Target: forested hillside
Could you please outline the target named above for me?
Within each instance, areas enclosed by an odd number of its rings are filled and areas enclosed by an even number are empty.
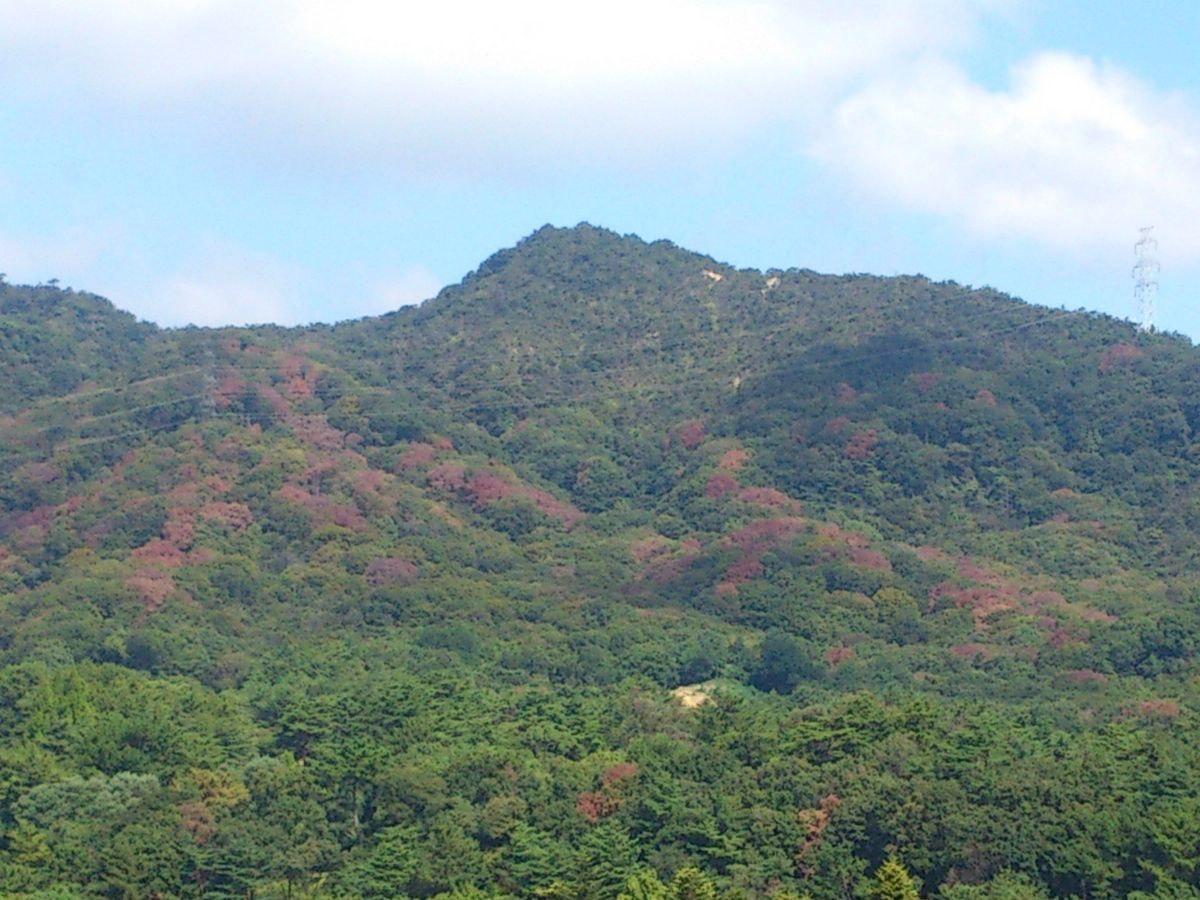
[[[1136,332],[1130,324],[922,278],[737,270],[703,256],[586,226],[542,229],[419,307],[333,326],[158,330],[85,293],[0,285],[0,894],[15,897],[540,897],[564,900],[935,896],[949,898],[1196,896],[1200,875],[1200,543],[1200,351],[1178,336]]]

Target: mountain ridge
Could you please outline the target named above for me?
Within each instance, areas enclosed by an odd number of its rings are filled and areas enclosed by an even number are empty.
[[[639,879],[651,896],[684,897],[689,883],[741,897],[864,895],[889,854],[944,897],[1119,895],[1168,890],[1198,874],[1172,841],[1180,798],[1200,796],[1199,684],[1200,354],[1184,341],[1095,315],[1047,308],[916,276],[885,278],[735,269],[673,246],[586,227],[539,230],[417,309],[328,326],[158,330],[73,293],[5,287],[18,319],[0,346],[11,386],[36,385],[0,423],[0,888],[13,896],[92,889],[172,896],[553,896],[609,900]]]

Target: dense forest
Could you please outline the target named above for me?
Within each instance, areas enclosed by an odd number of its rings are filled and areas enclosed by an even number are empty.
[[[1187,340],[1093,314],[1032,305],[995,292],[921,278],[737,270],[675,246],[584,226],[541,229],[421,306],[333,326],[161,330],[73,289],[0,285],[0,895],[17,898],[503,898],[670,900],[941,897],[954,900],[1200,896],[1200,352]]]

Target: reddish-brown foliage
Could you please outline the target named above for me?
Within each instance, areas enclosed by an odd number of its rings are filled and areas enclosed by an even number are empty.
[[[1066,627],[1058,627],[1050,635],[1049,642],[1054,649],[1059,649],[1071,643],[1085,643],[1086,641],[1074,634],[1070,628]]]
[[[847,547],[860,549],[868,547],[870,542],[867,536],[860,532],[842,530],[836,523],[820,522],[815,524],[814,529],[816,533],[822,540],[832,543],[841,544]]]
[[[943,381],[945,374],[938,372],[923,372],[917,373],[913,376],[916,386],[919,392],[926,394]]]
[[[334,450],[342,448],[345,442],[345,433],[331,426],[324,415],[290,415],[285,418],[297,438],[302,442],[321,450]]]
[[[805,524],[803,519],[792,517],[755,520],[732,533],[728,540],[733,544],[745,550],[770,548],[794,536],[802,530]]]
[[[312,494],[295,485],[285,484],[276,492],[276,496],[286,501],[297,504],[307,511],[315,524],[331,524],[357,531],[365,530],[368,526],[367,521],[357,509],[343,504],[339,504],[327,497]]]
[[[192,480],[177,485],[167,492],[167,498],[180,506],[192,505],[198,501],[201,494],[201,486]]]
[[[435,448],[429,444],[421,442],[413,442],[397,459],[395,465],[397,469],[402,471],[429,466],[435,462],[436,454]]]
[[[606,769],[601,775],[601,784],[606,787],[615,785],[628,780],[636,776],[639,772],[639,768],[637,764],[632,762],[621,762],[613,765]]]
[[[828,421],[825,426],[825,431],[831,435],[840,435],[846,428],[850,424],[850,420],[844,416],[839,416]]]
[[[68,514],[72,515],[76,513],[86,505],[90,504],[95,502],[95,497],[82,494],[77,494],[68,498],[65,503],[61,504],[59,509]]]
[[[1062,608],[1067,605],[1064,597],[1059,592],[1048,590],[1039,590],[1030,594],[1028,598],[1028,602],[1031,607],[1042,610],[1056,608]]]
[[[214,452],[218,459],[229,461],[237,461],[242,456],[245,449],[245,443],[234,436],[230,436],[219,443],[215,449]]]
[[[949,647],[950,652],[956,656],[970,660],[980,659],[987,660],[993,659],[996,654],[995,648],[985,644],[976,642],[963,643]]]
[[[147,612],[154,612],[161,608],[166,599],[175,589],[175,584],[170,574],[161,569],[149,568],[140,570],[125,581],[126,586],[133,591]]]
[[[242,503],[236,502],[211,501],[202,505],[198,511],[201,518],[237,529],[246,528],[253,520],[253,515],[249,507]]]
[[[982,388],[974,395],[974,401],[978,404],[986,407],[993,408],[997,406],[997,401],[993,393],[986,388]]]
[[[927,545],[915,547],[915,555],[923,561],[945,561],[949,559],[949,555],[944,551],[939,548]]]
[[[427,477],[428,484],[435,489],[440,490],[455,491],[463,489],[466,485],[466,467],[457,463],[443,463],[430,471]]]
[[[477,506],[486,507],[501,500],[518,496],[520,492],[517,486],[491,471],[479,470],[472,473],[466,485],[466,492],[471,501]]]
[[[280,376],[285,380],[300,378],[303,372],[305,361],[303,357],[296,355],[290,355],[281,360],[278,370]]]
[[[834,397],[836,402],[841,405],[848,405],[854,402],[858,396],[858,392],[848,383],[842,382],[837,385],[834,392]]]
[[[557,498],[545,491],[534,488],[525,488],[525,497],[532,501],[535,507],[544,514],[559,521],[565,528],[569,529],[573,527],[585,518],[585,514],[570,504]]]
[[[591,823],[595,823],[615,813],[620,808],[620,798],[593,791],[584,791],[577,796],[576,811]]]
[[[761,576],[763,572],[762,562],[758,555],[747,555],[733,562],[724,572],[723,582],[735,585],[748,581]]]
[[[698,554],[686,553],[672,558],[661,558],[653,560],[644,568],[640,576],[647,579],[656,584],[666,584],[680,575],[699,559]]]
[[[1181,708],[1177,701],[1168,699],[1152,699],[1139,702],[1136,708],[1137,714],[1145,718],[1158,719],[1175,719],[1181,714]]]
[[[18,530],[12,533],[9,538],[13,546],[20,554],[28,556],[39,553],[43,548],[47,537],[48,529],[44,527],[30,526]]]
[[[843,663],[853,658],[855,654],[853,648],[843,645],[829,648],[824,655],[825,660],[827,664],[831,669],[835,669]]]
[[[872,571],[892,572],[892,563],[880,552],[858,547],[851,547],[848,554],[848,560],[852,566]]]
[[[54,519],[57,507],[50,505],[43,505],[16,515],[12,521],[16,529],[38,528],[43,529],[50,527]]]
[[[737,479],[725,472],[721,471],[713,474],[709,479],[705,487],[705,496],[709,498],[719,498],[738,491],[739,485]]]
[[[843,456],[848,459],[860,461],[868,458],[871,454],[878,442],[877,431],[869,429],[855,432],[849,439],[843,448]]]
[[[1107,348],[1102,354],[1098,365],[1099,373],[1107,374],[1117,368],[1131,363],[1142,357],[1142,351],[1133,344],[1122,342]]]
[[[267,402],[276,416],[281,417],[286,417],[290,410],[290,405],[286,399],[277,391],[272,386],[260,384],[255,386],[256,391],[261,399]]]
[[[1105,683],[1108,679],[1104,674],[1090,669],[1085,668],[1068,671],[1064,677],[1069,683],[1078,685],[1095,683],[1100,684]]]
[[[131,551],[130,555],[132,559],[166,568],[178,568],[186,562],[186,555],[177,547],[165,539],[154,539]]]
[[[331,504],[327,507],[329,520],[335,525],[357,531],[365,530],[368,526],[367,521],[359,511],[353,507],[342,504]]]
[[[668,552],[671,547],[670,541],[660,535],[652,535],[635,542],[630,548],[631,554],[638,563],[645,563]]]
[[[204,846],[216,832],[215,815],[207,805],[200,801],[182,803],[179,808],[180,820],[182,826],[198,846]]]
[[[988,618],[998,613],[1018,608],[1018,591],[1010,585],[960,588],[946,581],[932,588],[929,595],[929,608],[934,609],[941,598],[948,598],[957,608],[970,608],[978,630],[984,628]]]
[[[227,478],[214,474],[206,477],[203,481],[204,486],[214,493],[221,494],[227,493],[233,489],[234,483]]]
[[[222,410],[228,408],[236,398],[242,395],[246,387],[245,381],[237,370],[231,368],[224,371],[218,381],[214,391],[214,401],[217,408]]]
[[[821,799],[816,809],[799,809],[797,816],[800,826],[804,829],[805,835],[795,854],[795,861],[798,873],[806,877],[811,876],[816,870],[805,861],[805,857],[820,844],[823,834],[828,827],[833,813],[841,803],[840,797],[834,793],[830,793]]]
[[[419,569],[415,563],[406,559],[394,557],[374,559],[367,567],[364,573],[365,580],[373,587],[412,581],[418,577]]]
[[[736,448],[727,451],[721,456],[718,462],[718,468],[725,471],[736,471],[740,469],[748,462],[751,457],[750,452],[744,449]]]
[[[692,419],[679,425],[676,434],[680,444],[686,449],[693,450],[702,444],[706,435],[705,421],[698,419]]]
[[[542,513],[557,520],[568,529],[584,518],[584,514],[569,503],[558,499],[548,492],[516,482],[510,474],[486,470],[480,470],[473,473],[465,484],[465,492],[476,506],[485,507],[504,499],[523,499],[533,504]]]
[[[378,494],[383,488],[387,480],[384,473],[376,469],[360,469],[354,471],[351,475],[352,484],[356,492],[365,495]]]
[[[433,439],[433,446],[440,451],[454,451],[455,448],[452,442],[447,437],[437,437]]]
[[[970,558],[962,558],[957,565],[957,573],[959,577],[976,582],[994,584],[1004,581],[999,575],[983,567]]]
[[[778,489],[770,487],[746,487],[740,491],[738,497],[741,501],[752,505],[770,509],[784,509],[796,514],[801,511],[801,504]]]
[[[19,476],[21,480],[39,484],[45,484],[57,480],[62,474],[59,468],[50,462],[39,461],[27,464],[21,468]]]
[[[309,383],[302,378],[294,378],[286,381],[283,386],[283,393],[289,400],[294,401],[305,399],[313,395],[313,390]]]
[[[725,581],[721,581],[716,584],[714,590],[716,597],[728,597],[736,595],[738,591],[737,585],[731,582]]]

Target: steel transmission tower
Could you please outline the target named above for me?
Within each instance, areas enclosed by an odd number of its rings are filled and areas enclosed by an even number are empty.
[[[1158,242],[1151,234],[1154,226],[1147,226],[1139,229],[1140,236],[1134,247],[1136,262],[1132,270],[1132,276],[1135,282],[1134,295],[1137,310],[1139,331],[1147,332],[1153,330],[1158,287],[1157,276],[1160,270],[1158,259]]]

